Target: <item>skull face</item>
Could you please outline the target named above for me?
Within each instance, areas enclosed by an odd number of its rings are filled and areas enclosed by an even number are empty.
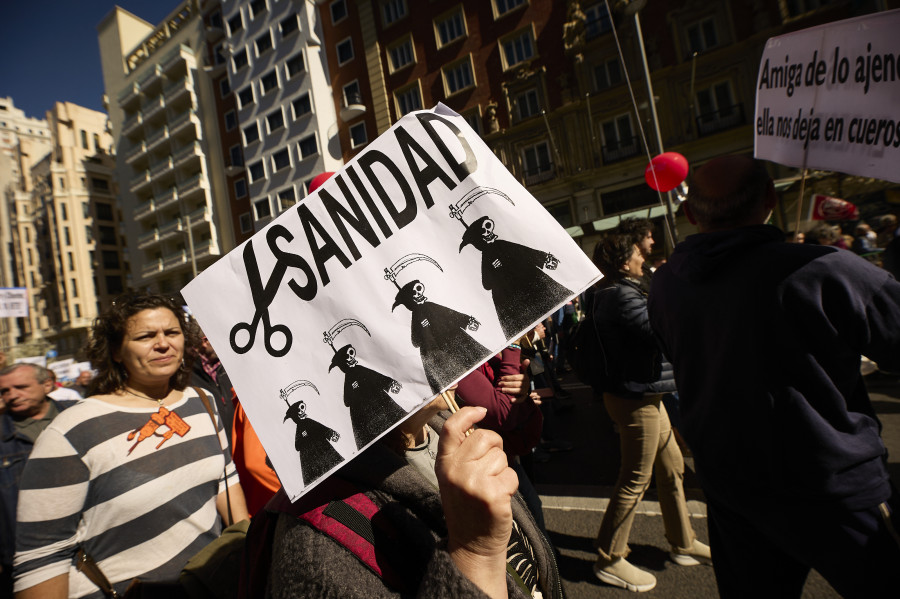
[[[423,284],[417,281],[413,288],[413,300],[418,304],[422,304],[427,299],[424,295],[425,288]]]
[[[493,220],[487,217],[482,223],[482,238],[485,242],[490,243],[497,239],[497,235],[493,233],[495,224]]]
[[[345,355],[345,362],[347,366],[351,368],[357,366],[358,362],[356,358],[356,351],[353,346],[349,346],[346,350]]]

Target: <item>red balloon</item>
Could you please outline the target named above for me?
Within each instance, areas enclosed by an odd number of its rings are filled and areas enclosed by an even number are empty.
[[[665,152],[653,158],[645,170],[645,179],[648,185],[655,190],[662,192],[668,192],[682,183],[687,176],[689,168],[688,162],[684,156],[675,152]]]
[[[334,172],[324,172],[315,176],[310,183],[309,188],[309,193],[313,193],[316,189],[326,182],[329,178],[335,174]]]

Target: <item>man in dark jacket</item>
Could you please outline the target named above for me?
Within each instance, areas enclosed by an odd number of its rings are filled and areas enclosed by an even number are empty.
[[[690,447],[707,500],[713,561],[721,597],[800,596],[809,568],[815,568],[845,597],[893,597],[900,586],[900,547],[896,535],[898,498],[890,485],[880,427],[859,371],[861,354],[892,370],[900,365],[900,283],[856,255],[832,247],[783,243],[783,232],[765,224],[776,202],[773,183],[761,162],[732,155],[713,160],[696,171],[684,210],[701,231],[677,246],[670,260],[655,273],[649,304],[651,323],[673,365],[681,400],[683,434]]]
[[[19,479],[28,457],[38,436],[61,410],[73,405],[76,401],[56,401],[47,396],[54,387],[49,371],[41,366],[27,363],[18,363],[0,370],[0,403],[5,404],[5,410],[0,416],[0,597],[12,597],[12,566],[15,547],[15,529]]]

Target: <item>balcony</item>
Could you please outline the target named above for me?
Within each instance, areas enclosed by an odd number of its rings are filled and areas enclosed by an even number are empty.
[[[179,197],[175,187],[174,186],[167,191],[154,198],[154,202],[157,210],[163,209],[173,204],[178,201]]]
[[[156,179],[172,171],[174,167],[174,161],[171,155],[168,157],[153,165],[150,171],[151,178]]]
[[[204,206],[186,215],[190,223],[190,228],[193,229],[199,225],[205,225],[210,223],[208,207]]]
[[[197,123],[197,120],[195,116],[195,111],[192,109],[185,114],[179,117],[172,122],[169,127],[172,135],[175,135],[182,131],[187,125]]]
[[[167,127],[163,126],[162,128],[152,134],[147,138],[146,142],[148,149],[151,149],[157,145],[161,142],[168,139],[169,131]]]
[[[639,138],[635,136],[636,137],[626,138],[619,140],[611,140],[606,144],[603,145],[601,151],[604,164],[608,164],[628,159],[636,156],[641,153],[641,147]]]
[[[171,71],[182,62],[183,62],[189,57],[193,57],[194,53],[188,46],[182,44],[163,57],[161,62],[163,71],[167,73]]]
[[[121,91],[118,96],[118,102],[121,108],[126,108],[140,98],[140,87],[137,82],[133,82]]]
[[[150,200],[139,204],[138,205],[135,210],[134,216],[135,220],[140,221],[144,219],[154,213],[155,207],[155,203],[153,199]]]
[[[164,267],[164,263],[161,258],[159,259],[154,259],[149,261],[144,264],[141,270],[142,277],[148,277],[162,272]]]
[[[167,102],[172,102],[180,97],[184,94],[189,92],[192,88],[190,81],[187,77],[185,77],[168,86],[164,90],[164,95]]]
[[[342,121],[347,122],[365,113],[366,112],[366,108],[362,101],[361,93],[352,93],[347,95],[343,106],[340,113]]]
[[[165,102],[163,96],[157,96],[150,101],[146,105],[142,107],[143,120],[148,121],[161,112],[165,107]]]
[[[139,112],[122,123],[122,135],[128,136],[132,134],[138,130],[143,123],[143,115]]]
[[[557,175],[555,164],[551,162],[549,163],[539,164],[525,170],[524,175],[524,185],[529,186],[539,184],[555,178]]]
[[[147,147],[146,142],[142,141],[126,153],[125,157],[126,163],[130,165],[135,162],[138,157],[144,155],[147,151]]]
[[[202,174],[198,174],[181,183],[178,187],[178,196],[185,199],[199,190],[201,191],[207,187],[208,183],[202,178]]]
[[[158,242],[159,238],[158,230],[154,230],[147,233],[143,234],[138,237],[137,244],[137,248],[143,250]]]
[[[167,269],[173,268],[188,263],[188,254],[186,250],[182,250],[174,254],[166,257],[164,261],[164,268]]]
[[[196,261],[211,255],[219,255],[218,249],[214,246],[210,240],[194,245],[194,257]]]
[[[132,193],[136,193],[136,192],[150,184],[151,179],[149,169],[143,172],[135,177],[131,179],[129,188]]]
[[[742,104],[736,104],[719,110],[707,112],[702,114],[696,118],[697,131],[699,137],[703,137],[740,126],[745,124],[744,110]]]
[[[202,156],[202,149],[199,142],[196,141],[186,147],[178,150],[174,155],[174,161],[176,166],[180,167],[187,163],[191,158],[197,158]]]
[[[159,228],[158,235],[159,240],[162,241],[173,237],[178,233],[180,233],[184,230],[181,218],[178,218],[164,226]]]

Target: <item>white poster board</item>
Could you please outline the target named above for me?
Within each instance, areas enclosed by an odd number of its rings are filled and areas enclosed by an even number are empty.
[[[0,317],[28,317],[28,296],[26,288],[0,288]]]
[[[755,156],[789,166],[836,171],[900,183],[900,20],[900,10],[892,10],[832,23],[769,39],[761,60],[757,83],[755,126]]]
[[[295,205],[191,282],[181,291],[230,376],[239,397],[290,498],[296,499],[395,425],[601,277],[597,269],[548,212],[517,181],[461,117],[440,104],[435,109],[406,115],[311,195]]]

